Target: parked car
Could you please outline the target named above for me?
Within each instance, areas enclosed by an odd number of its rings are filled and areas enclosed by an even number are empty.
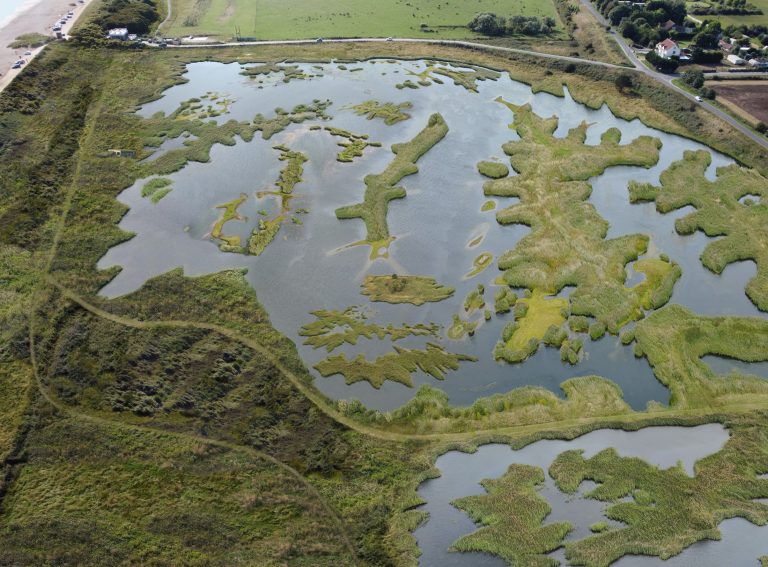
[[[32,52],[30,51],[25,51],[24,54],[26,56],[31,56],[32,54]]]
[[[321,37],[319,38],[317,38],[316,43],[321,43],[323,42],[323,38]]]
[[[12,69],[18,69],[22,67],[22,64],[20,62],[16,62],[12,67]]]
[[[386,41],[390,42],[394,40],[393,39],[392,37],[388,37],[387,36]]]
[[[698,102],[702,102],[702,97],[700,96],[696,96],[695,99]]]

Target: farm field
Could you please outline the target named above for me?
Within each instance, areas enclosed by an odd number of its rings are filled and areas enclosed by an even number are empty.
[[[715,19],[720,22],[723,26],[734,25],[768,25],[768,0],[750,0],[748,1],[763,10],[763,14],[757,15],[717,15],[713,16],[695,15],[693,17],[703,20],[710,19]],[[697,2],[697,4],[706,4],[706,2]]]
[[[465,27],[478,12],[493,12],[506,16],[521,15],[558,17],[552,0],[479,0],[472,2],[457,0],[310,0],[288,3],[278,0],[173,0],[171,18],[161,30],[162,34],[169,37],[192,35],[227,39],[235,36],[238,29],[240,35],[261,40],[298,39],[321,37],[414,37],[459,39],[477,36]]]
[[[768,123],[768,81],[711,81],[707,85],[716,91],[719,101],[754,124],[759,122]]]

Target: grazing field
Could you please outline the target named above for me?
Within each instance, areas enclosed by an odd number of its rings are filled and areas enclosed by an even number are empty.
[[[753,123],[761,122],[768,123],[768,81],[712,81],[707,85],[715,90],[721,103]]]
[[[760,15],[727,15],[705,16],[693,16],[698,19],[707,20],[718,20],[723,26],[736,25],[768,25],[768,0],[749,0],[749,3],[761,9],[764,13]],[[704,1],[700,1],[695,4],[709,4],[709,2]]]
[[[240,35],[264,40],[275,39],[295,39],[319,37],[391,37],[459,38],[476,37],[466,26],[478,12],[494,12],[505,16],[520,15],[553,17],[557,22],[557,15],[552,0],[485,0],[474,2],[464,2],[460,0],[420,0],[412,2],[405,0],[337,0],[330,1],[312,0],[289,4],[276,0],[173,0],[172,15],[160,32],[166,36],[206,35],[224,38],[234,37],[238,28]]]

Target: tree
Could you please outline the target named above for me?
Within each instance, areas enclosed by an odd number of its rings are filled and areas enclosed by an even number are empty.
[[[675,58],[669,59],[662,58],[654,51],[649,51],[645,59],[658,70],[665,73],[673,73],[679,67],[679,60]]]
[[[468,25],[469,29],[487,36],[496,36],[503,35],[506,29],[506,23],[505,18],[499,16],[493,13],[478,13]]]
[[[624,73],[620,73],[616,78],[614,82],[616,87],[620,92],[624,92],[624,91],[633,87],[632,77]]]
[[[80,27],[71,34],[72,41],[82,46],[91,47],[102,45],[106,43],[105,35],[100,26],[92,23],[88,23]]]
[[[704,84],[704,76],[702,72],[693,70],[688,70],[683,73],[682,78],[683,82],[695,89],[700,89]]]

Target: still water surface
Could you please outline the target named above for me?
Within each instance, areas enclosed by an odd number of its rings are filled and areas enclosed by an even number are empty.
[[[673,233],[674,214],[661,216],[649,206],[629,206],[626,187],[629,179],[657,182],[660,173],[687,150],[704,148],[700,144],[649,129],[640,122],[616,119],[607,108],[592,110],[566,98],[538,93],[504,75],[497,81],[479,82],[477,94],[449,83],[399,91],[394,85],[426,67],[424,62],[378,61],[349,65],[362,71],[343,71],[335,64],[324,65],[322,72],[303,64],[305,72],[323,76],[283,84],[280,75],[257,80],[240,75],[240,64],[191,63],[184,84],[175,86],[139,111],[142,116],[174,111],[182,101],[213,91],[234,101],[228,114],[215,120],[250,120],[259,112],[269,117],[275,107],[289,108],[316,99],[331,99],[332,124],[384,143],[381,149],[370,148],[351,165],[335,161],[338,138],[310,130],[311,123],[295,125],[268,141],[259,138],[230,147],[214,146],[209,163],[192,163],[173,175],[174,190],[156,206],[140,195],[144,179],[120,194],[120,200],[131,208],[119,226],[137,236],[109,250],[98,267],[122,266],[122,272],[101,291],[110,298],[136,290],[148,279],[180,265],[189,276],[242,266],[277,328],[300,345],[299,327],[313,320],[309,311],[362,305],[375,311],[377,323],[435,322],[447,328],[454,313],[460,313],[464,297],[480,282],[487,286],[486,299],[492,303],[496,264],[474,279],[463,279],[481,251],[498,256],[515,245],[529,230],[522,226],[502,227],[495,222],[495,212],[481,212],[483,178],[475,171],[478,160],[504,157],[500,146],[517,135],[505,127],[514,118],[508,109],[492,101],[498,94],[517,104],[530,103],[539,115],[561,117],[556,137],[585,120],[592,124],[586,143],[596,145],[607,128],[620,128],[625,144],[642,135],[658,136],[664,144],[659,163],[651,168],[614,168],[595,180],[591,201],[611,225],[610,238],[637,231],[652,235],[652,256],[663,251],[685,268],[673,299],[700,312],[759,314],[742,291],[755,270],[752,264],[731,265],[720,277],[705,270],[697,259],[707,238],[700,234],[683,238]],[[472,339],[456,342],[442,340],[448,350],[478,356],[478,363],[465,363],[442,382],[419,373],[414,378],[415,386],[426,383],[445,389],[453,404],[466,405],[481,397],[526,385],[540,385],[562,394],[558,386],[569,377],[598,374],[619,383],[630,406],[640,410],[651,400],[667,404],[669,393],[655,378],[649,365],[612,337],[586,343],[584,360],[574,367],[561,363],[557,350],[543,348],[524,364],[513,366],[494,362],[491,353],[509,316],[500,316],[483,325]],[[450,127],[449,135],[419,161],[420,173],[403,179],[408,198],[390,203],[389,231],[396,236],[389,259],[369,260],[367,247],[344,247],[365,237],[363,222],[336,220],[335,208],[362,200],[364,175],[382,171],[393,158],[389,145],[415,137],[433,112],[441,112]],[[247,237],[262,208],[274,212],[277,203],[255,199],[253,193],[273,186],[282,165],[271,146],[285,144],[308,155],[303,183],[296,187],[294,207],[310,209],[302,227],[288,223],[260,258],[221,253],[208,235],[220,212],[214,207],[245,192],[251,196],[240,210],[250,222],[228,222],[227,231]],[[395,272],[434,276],[442,284],[457,288],[452,299],[423,306],[371,304],[358,291],[365,274],[387,274]],[[389,381],[378,391],[365,382],[347,386],[341,376],[317,379],[317,386],[332,398],[359,399],[372,408],[391,411],[410,400],[416,390]],[[413,102],[412,119],[393,126],[354,115],[348,106],[372,99],[394,103]],[[362,351],[370,358],[390,351],[388,342],[362,339],[357,346],[338,349],[350,355]],[[301,345],[300,353],[311,367],[327,354]],[[715,153],[708,175],[731,160]],[[410,339],[398,343],[407,347],[423,346],[424,340]],[[485,235],[479,246],[469,247],[474,236]],[[500,208],[515,202],[511,199],[496,199]],[[161,152],[180,143],[169,141]],[[715,289],[719,300],[710,300]]]

